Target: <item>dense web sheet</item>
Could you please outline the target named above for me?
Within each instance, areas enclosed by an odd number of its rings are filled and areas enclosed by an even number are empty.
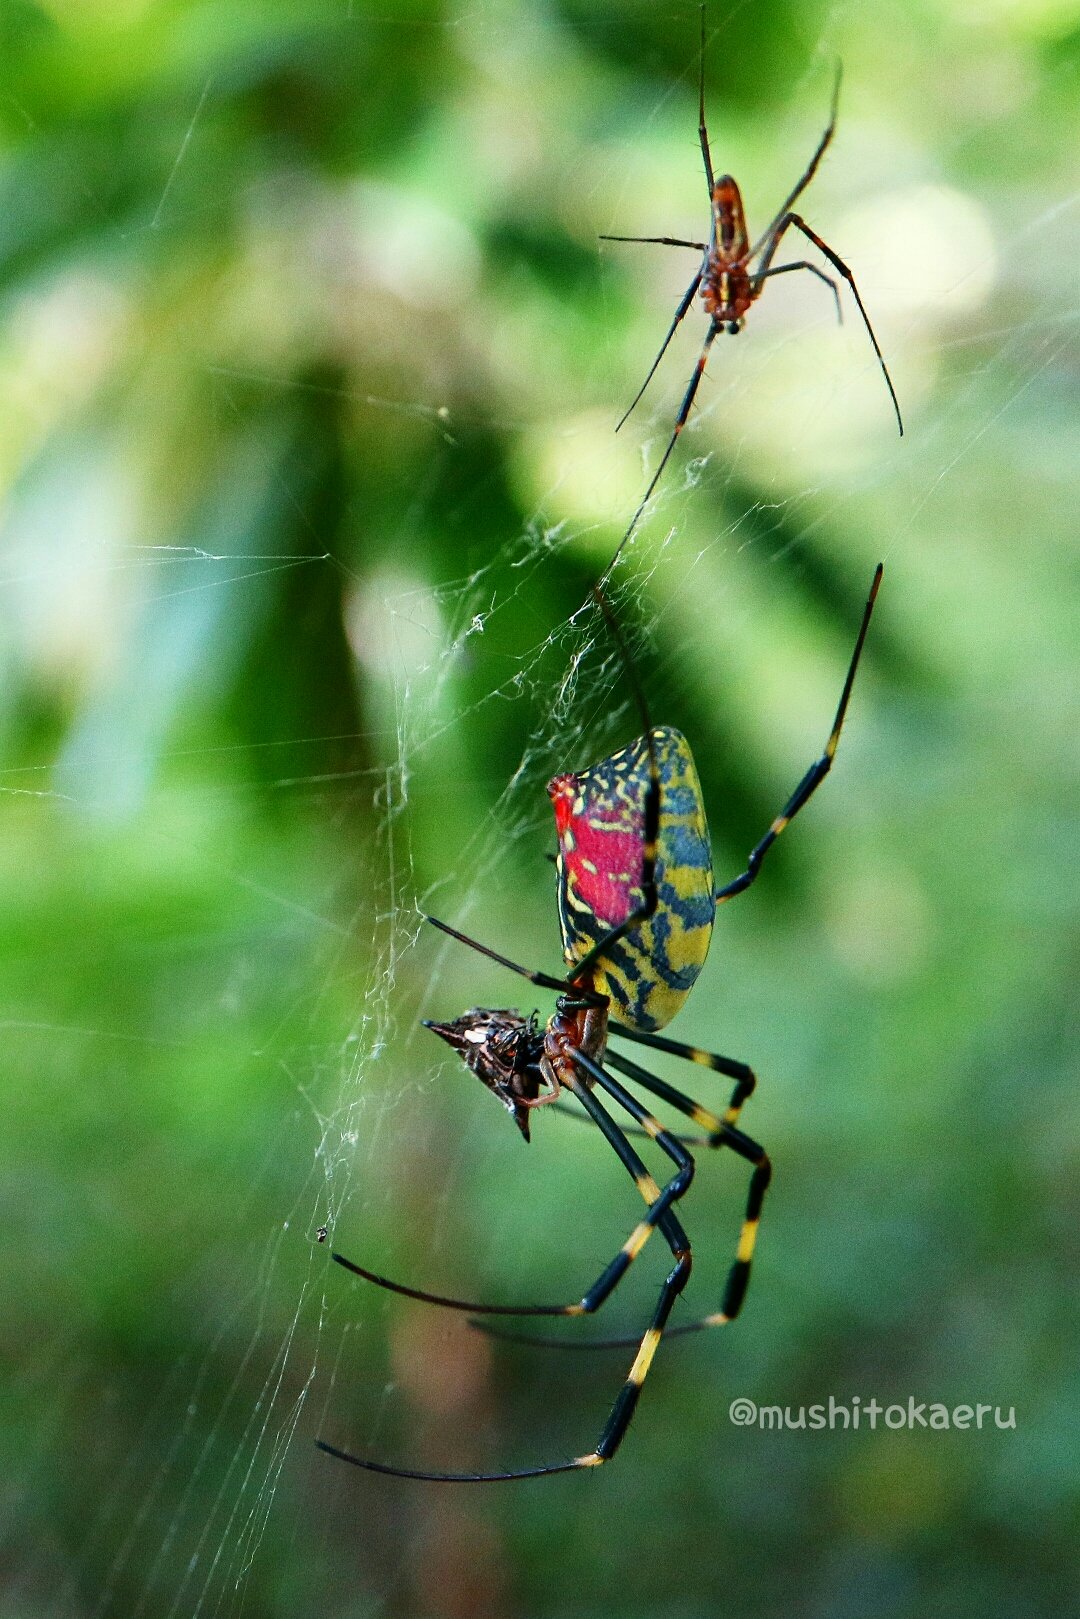
[[[321,1534],[330,1559],[353,1485],[311,1448],[314,1434],[388,1460],[439,1464],[440,1420],[402,1371],[457,1325],[424,1325],[389,1367],[379,1344],[391,1308],[331,1267],[322,1235],[351,1255],[424,1287],[473,1269],[456,1251],[450,1208],[474,1176],[499,1175],[518,1142],[488,1129],[490,1104],[475,1085],[458,1087],[460,1131],[402,1154],[401,1133],[422,1129],[427,1097],[458,1076],[417,1022],[483,1002],[533,1008],[534,992],[424,929],[424,909],[545,971],[559,968],[554,899],[526,919],[506,889],[507,876],[542,897],[552,836],[545,781],[636,734],[639,723],[618,658],[584,589],[577,610],[507,648],[503,622],[522,623],[521,605],[558,599],[552,580],[598,574],[663,447],[703,324],[694,313],[631,424],[612,442],[624,381],[620,356],[606,409],[523,430],[532,519],[489,560],[433,588],[403,546],[394,566],[362,574],[322,537],[302,483],[276,491],[311,525],[310,552],[250,554],[234,534],[164,546],[116,529],[94,534],[95,466],[65,508],[83,511],[77,544],[41,535],[33,491],[13,513],[2,597],[19,659],[45,622],[62,626],[88,598],[127,636],[131,666],[112,668],[59,756],[0,782],[16,823],[61,812],[80,833],[136,815],[146,857],[214,871],[219,892],[276,923],[279,948],[254,961],[244,940],[205,945],[209,972],[233,959],[236,980],[216,987],[242,1002],[251,973],[271,981],[280,1019],[260,1050],[222,1052],[223,1079],[290,1099],[265,1134],[259,1183],[238,1186],[228,1225],[158,1302],[161,1362],[137,1389],[83,1390],[77,1341],[44,1343],[21,1379],[55,1390],[55,1424],[33,1442],[47,1456],[67,1445],[66,1411],[100,1399],[134,1401],[143,1415],[84,1534],[79,1565],[33,1574],[44,1612],[70,1613],[92,1570],[106,1569],[94,1615],[187,1616],[244,1612],[253,1570],[281,1559],[293,1538]],[[775,285],[736,345],[719,340],[694,414],[645,519],[611,579],[612,602],[658,689],[677,694],[735,672],[741,736],[761,720],[774,779],[793,782],[825,737],[851,634],[843,621],[825,637],[800,631],[784,607],[759,621],[772,569],[786,601],[800,569],[832,546],[846,601],[858,605],[880,552],[887,563],[881,618],[895,614],[890,645],[912,634],[912,597],[927,584],[956,599],[970,581],[971,555],[947,545],[957,475],[1013,476],[1053,412],[1080,318],[1073,279],[1079,194],[1012,207],[1010,246],[1045,277],[1032,299],[996,299],[1004,277],[986,205],[947,186],[910,177],[836,221],[837,173],[854,160],[845,124],[861,127],[852,74],[837,142],[807,208],[856,267],[905,405],[908,439],[897,445],[887,397],[856,318],[837,334],[823,288]],[[264,789],[291,813],[339,814],[358,827],[352,869],[281,882],[232,864],[212,770],[199,808],[200,751],[184,763],[184,790],[169,786],[170,748],[139,724],[195,644],[221,647],[232,611],[283,571],[311,571],[344,585],[348,630],[370,718],[361,769],[333,764],[335,736],[278,736],[265,743]],[[456,793],[455,771],[476,773],[484,806],[437,879],[417,871],[415,817],[430,825],[432,795]],[[190,1038],[178,1016],[163,1029],[74,1028],[60,1017],[31,1031],[44,1060],[61,1066],[80,1044],[101,1062],[125,1042]],[[506,706],[521,740],[513,770],[493,782],[460,743]],[[627,248],[658,338],[685,265],[646,261],[663,249]],[[429,429],[452,459],[458,424],[440,399],[377,396],[365,405]],[[604,226],[637,230],[646,223],[614,148],[593,177],[609,199]],[[158,215],[182,205],[183,177],[217,90],[209,81],[162,187]],[[844,11],[829,12],[797,106],[826,108],[828,55],[843,41]],[[878,722],[869,673],[840,756],[864,784],[857,761]],[[200,1353],[171,1356],[167,1321],[198,1318],[204,1296],[216,1304],[199,1328]],[[237,390],[276,389],[273,380],[222,369],[216,379],[223,413]],[[453,19],[499,56],[506,25],[468,13]],[[141,941],[198,967],[202,945],[196,926],[182,941]],[[782,132],[796,174],[815,125],[802,116]],[[483,1233],[470,1286],[480,1293],[501,1232]],[[768,637],[793,629],[782,675],[768,672]],[[396,1245],[396,1221],[427,1221],[426,1247]],[[532,1459],[532,1439],[502,1432],[506,1464]],[[337,1505],[314,1532],[303,1500],[310,1490]],[[473,1350],[483,1376],[488,1349],[452,1339],[456,1377]],[[147,1214],[183,1226],[197,1211],[193,1202]],[[419,489],[413,508],[420,528],[442,495]],[[325,1003],[354,1008],[331,1040]],[[644,130],[666,114],[668,91],[641,112]],[[206,991],[198,970],[184,970],[177,993]],[[926,639],[911,657],[951,663]],[[652,226],[683,227],[679,204]],[[714,834],[731,860],[720,804]],[[607,250],[596,254],[597,277],[612,273]],[[640,370],[654,352],[641,325]],[[402,1195],[394,1176],[424,1182]],[[759,227],[770,203],[753,197]]]

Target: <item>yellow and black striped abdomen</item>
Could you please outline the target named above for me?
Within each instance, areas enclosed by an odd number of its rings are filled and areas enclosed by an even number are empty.
[[[709,835],[695,765],[686,739],[671,727],[652,730],[660,787],[656,872],[658,902],[653,916],[634,925],[595,962],[594,987],[611,998],[613,1019],[636,1029],[652,1031],[667,1025],[686,999],[706,959],[716,910]],[[572,970],[604,936],[641,906],[645,805],[650,779],[650,753],[644,736],[586,771],[558,776],[549,784],[559,836],[558,901],[565,960]]]

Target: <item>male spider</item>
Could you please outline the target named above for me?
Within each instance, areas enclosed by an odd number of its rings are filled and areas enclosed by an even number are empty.
[[[843,321],[838,282],[807,259],[774,266],[773,260],[788,229],[795,228],[820,251],[849,286],[869,336],[891,398],[901,436],[904,430],[899,404],[884,357],[850,268],[793,208],[795,203],[811,182],[835,132],[841,76],[837,69],[829,122],[806,169],[763,234],[750,244],[740,189],[733,176],[725,174],[714,180],[704,106],[705,7],[702,3],[699,85],[699,137],[710,199],[711,221],[708,243],[667,237],[646,238],[603,234],[600,240],[647,243],[694,249],[704,257],[679,304],[662,345],[638,393],[616,426],[618,432],[640,401],[700,287],[703,306],[710,319],[703,346],[678,413],[671,438],[605,576],[635,530],[689,416],[715,338],[723,332],[737,336],[752,304],[760,297],[768,278],[804,269],[829,286],[836,302],[838,320]]]
[[[333,1252],[334,1261],[368,1281],[413,1299],[488,1316],[579,1316],[595,1312],[609,1296],[657,1228],[675,1257],[647,1329],[637,1344],[636,1356],[594,1449],[571,1460],[494,1473],[429,1472],[372,1461],[318,1440],[319,1448],[352,1465],[397,1476],[447,1482],[496,1482],[599,1466],[614,1455],[631,1420],[648,1370],[676,1299],[690,1275],[692,1247],[673,1207],[690,1186],[695,1166],[686,1142],[729,1148],[753,1166],[743,1226],[718,1313],[671,1329],[674,1334],[727,1324],[738,1315],[748,1282],[759,1217],[772,1170],[766,1152],[736,1125],[757,1080],[749,1065],[657,1035],[685,1002],[707,956],[716,907],[753,883],[766,853],[826,776],[835,754],[882,573],[876,570],[828,742],[749,857],[744,871],[716,890],[705,812],[691,750],[678,730],[652,726],[621,636],[599,591],[597,595],[621,652],[644,727],[644,735],[588,770],[556,776],[549,784],[558,830],[557,893],[567,977],[559,978],[524,968],[433,917],[427,919],[450,936],[559,997],[546,1027],[514,1010],[472,1009],[452,1022],[426,1024],[461,1053],[468,1067],[502,1100],[528,1140],[530,1111],[570,1091],[618,1155],[648,1207],[645,1215],[591,1287],[574,1303],[492,1306],[438,1295],[390,1280]],[[610,1035],[681,1057],[735,1080],[728,1108],[719,1116],[606,1044]],[[661,1189],[596,1092],[613,1101],[675,1164],[675,1174]],[[689,1138],[671,1134],[612,1073],[613,1069],[692,1120],[706,1135]]]

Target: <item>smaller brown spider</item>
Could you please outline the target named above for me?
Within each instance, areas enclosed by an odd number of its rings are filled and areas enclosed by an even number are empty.
[[[793,227],[818,248],[851,290],[879,363],[893,405],[901,437],[904,430],[898,399],[884,358],[850,268],[794,209],[794,204],[809,185],[833,137],[836,125],[841,73],[837,70],[829,122],[804,172],[763,234],[751,244],[739,185],[730,174],[714,179],[704,106],[705,10],[702,4],[699,91],[699,137],[710,199],[711,225],[708,243],[674,238],[602,235],[600,240],[649,243],[694,249],[704,257],[678,306],[663,343],[639,391],[616,427],[619,431],[642,398],[680,324],[700,289],[702,303],[710,318],[703,346],[682,402],[669,443],[604,577],[633,533],[685,426],[703,375],[713,341],[723,332],[737,336],[753,303],[761,296],[768,278],[803,269],[828,285],[835,299],[838,319],[843,320],[837,280],[806,259],[776,265],[772,264],[784,235]]]

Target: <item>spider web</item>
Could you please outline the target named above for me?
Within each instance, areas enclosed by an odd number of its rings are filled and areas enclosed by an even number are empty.
[[[340,1593],[343,1542],[359,1536],[371,1575],[364,1606],[320,1596],[321,1612],[380,1611],[385,1594],[418,1592],[408,1538],[387,1530],[379,1498],[312,1450],[316,1433],[375,1458],[459,1466],[462,1442],[495,1464],[534,1460],[532,1435],[507,1427],[489,1349],[457,1321],[434,1321],[347,1281],[321,1241],[416,1285],[508,1298],[559,1297],[613,1253],[636,1215],[584,1132],[557,1120],[525,1164],[504,1119],[418,1024],[474,1005],[538,1005],[532,989],[423,926],[428,909],[531,967],[558,967],[546,779],[601,755],[640,727],[621,662],[588,596],[662,450],[703,329],[692,314],[636,416],[616,441],[610,430],[694,264],[644,246],[598,254],[595,274],[615,313],[623,277],[640,283],[640,311],[602,353],[603,403],[538,410],[516,329],[490,334],[502,415],[479,423],[446,407],[437,388],[421,397],[363,396],[387,433],[426,433],[442,467],[478,432],[516,433],[521,501],[532,516],[492,554],[433,587],[401,536],[382,567],[359,569],[346,544],[325,544],[303,480],[266,488],[268,457],[249,441],[231,475],[234,502],[285,501],[311,531],[310,551],[250,552],[224,512],[192,542],[146,540],[121,478],[89,453],[61,492],[49,474],[12,506],[4,597],[16,668],[51,641],[73,663],[83,654],[73,620],[91,612],[124,646],[61,744],[4,785],[15,832],[62,814],[78,843],[126,826],[141,859],[212,874],[224,911],[172,941],[133,933],[132,959],[175,955],[179,1005],[140,1031],[109,1019],[87,1030],[64,1016],[9,1016],[8,1031],[59,1072],[120,1063],[127,1045],[191,1049],[200,1089],[170,1106],[212,1112],[215,1080],[249,1095],[259,1143],[195,1166],[189,1193],[163,1173],[179,1204],[135,1216],[190,1231],[187,1264],[154,1303],[161,1361],[133,1388],[84,1387],[79,1341],[96,1330],[86,1315],[39,1345],[16,1387],[52,1415],[30,1438],[27,1488],[84,1434],[103,1427],[116,1451],[70,1564],[43,1540],[15,1584],[29,1612],[188,1616],[262,1610],[262,1591],[296,1565],[310,1572],[290,1611],[311,1611],[311,1588]],[[1018,554],[973,555],[955,491],[986,484],[1035,510],[1045,537],[1016,536],[1017,551],[1049,568],[1062,528],[1041,484],[1039,435],[1063,432],[1057,396],[1074,355],[1078,193],[1010,196],[1009,258],[1037,278],[1009,285],[986,184],[965,191],[939,177],[962,167],[970,120],[936,144],[938,170],[879,123],[858,91],[858,29],[847,6],[828,11],[770,158],[753,178],[752,226],[812,145],[835,51],[851,59],[837,139],[806,212],[855,267],[906,408],[908,438],[895,442],[888,399],[854,310],[837,333],[827,294],[808,277],[769,289],[738,342],[718,340],[696,409],[647,515],[611,580],[611,597],[650,692],[692,709],[694,687],[731,689],[732,731],[785,793],[824,740],[874,561],[887,562],[879,619],[894,661],[936,670],[977,653],[967,619],[1018,580]],[[287,882],[230,856],[229,826],[253,807],[216,775],[215,747],[200,743],[184,761],[183,786],[158,785],[170,690],[205,650],[217,681],[228,668],[229,618],[284,573],[313,572],[341,594],[368,720],[359,767],[333,762],[356,738],[311,733],[267,740],[259,792],[300,822],[326,817],[353,830],[352,864],[324,870],[292,865]],[[640,110],[640,151],[598,135],[583,167],[568,149],[553,187],[601,229],[700,231],[703,186],[683,117],[696,71],[692,30],[678,13],[686,69]],[[681,1035],[783,1070],[784,1041],[762,1029],[750,985],[771,947],[752,932],[723,941],[737,964],[711,962]],[[853,819],[871,824],[907,777],[870,736],[908,734],[867,674],[840,754],[850,789],[825,792],[820,821],[834,857]],[[586,48],[554,25],[482,4],[450,12],[447,23],[498,85],[511,86],[541,49],[583,74]],[[161,188],[150,230],[176,208],[219,87],[207,81]],[[387,274],[442,213],[413,215],[389,187],[367,199],[386,215]],[[818,568],[827,548],[846,616],[822,629],[802,613],[798,580]],[[219,419],[281,385],[260,371],[221,362],[213,373]],[[275,1004],[259,1049],[204,1047],[257,992]],[[537,1255],[534,1238],[563,1235],[567,1207],[589,1233],[568,1280],[565,1249]],[[492,780],[471,736],[516,735],[513,768]],[[22,342],[31,349],[66,319],[61,296],[25,314]],[[477,1182],[496,1187],[507,1217],[497,1230],[462,1209]],[[454,829],[453,859],[433,878],[425,851],[441,813]],[[407,509],[418,530],[435,519],[444,492],[434,477]],[[198,1199],[222,1184],[231,1190],[224,1226],[208,1231]],[[740,857],[721,804],[711,804],[718,851],[736,871]],[[526,1423],[559,1385],[550,1368],[529,1385]],[[468,283],[471,246],[448,231],[446,262]],[[573,611],[547,618],[568,577],[581,581]],[[647,1273],[622,1307],[634,1322],[655,1283]],[[713,130],[754,167],[739,127]],[[939,623],[915,608],[932,591]],[[584,1449],[591,1434],[546,1438]],[[114,1424],[117,1400],[142,1414]],[[995,665],[978,657],[968,687]],[[877,197],[867,176],[893,176]]]

